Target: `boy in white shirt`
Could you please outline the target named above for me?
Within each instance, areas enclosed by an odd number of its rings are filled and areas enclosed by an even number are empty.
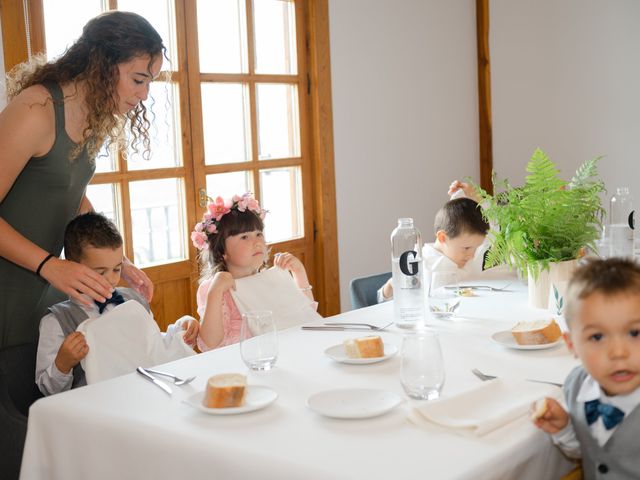
[[[563,386],[568,412],[555,400],[548,398],[535,416],[535,425],[552,436],[553,440],[569,458],[582,458],[583,475],[585,479],[601,478],[624,479],[639,478],[640,466],[640,411],[637,407],[640,403],[640,266],[629,260],[619,258],[597,259],[590,261],[575,272],[568,289],[565,316],[570,331],[564,334],[568,347],[582,363],[569,374]]]
[[[425,271],[457,271],[463,280],[483,271],[484,257],[488,247],[485,241],[489,225],[483,217],[478,203],[470,198],[463,197],[450,200],[436,214],[434,225],[436,239],[434,243],[424,244],[422,252],[422,257]],[[377,291],[378,303],[390,300],[393,296],[392,279],[390,279]],[[463,189],[462,185],[469,188],[467,184],[460,184],[459,188]],[[452,192],[455,181],[449,191]],[[469,193],[474,192],[471,188]]]
[[[122,237],[113,223],[101,214],[90,212],[74,218],[66,227],[64,238],[64,250],[66,258],[87,266],[103,276],[114,288],[112,296],[103,303],[94,302],[86,296],[86,304],[70,300],[53,305],[41,321],[36,364],[36,383],[43,395],[49,395],[87,384],[80,362],[90,351],[83,334],[76,331],[77,326],[87,319],[94,318],[107,313],[117,305],[132,299],[143,305],[150,314],[149,302],[130,288],[115,288],[120,280],[123,257],[123,244]],[[184,340],[187,344],[194,345],[199,328],[199,322],[192,317],[184,316],[168,329],[185,329]]]

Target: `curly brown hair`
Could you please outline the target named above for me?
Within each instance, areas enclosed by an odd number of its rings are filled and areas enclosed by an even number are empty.
[[[147,54],[150,58],[149,67],[159,57],[166,56],[166,49],[159,34],[147,20],[135,13],[120,11],[109,11],[95,17],[86,24],[79,39],[54,61],[47,63],[43,55],[38,55],[12,69],[8,76],[7,92],[9,100],[30,86],[51,82],[62,85],[70,82],[85,81],[85,101],[88,112],[87,123],[81,143],[71,154],[74,159],[86,147],[90,159],[95,157],[103,143],[108,139],[108,145],[114,144],[120,152],[126,155],[125,148],[128,142],[135,153],[139,152],[141,144],[144,158],[148,158],[150,148],[149,129],[150,125],[145,105],[141,102],[132,110],[124,114],[119,114],[117,88],[119,73],[118,65]],[[125,138],[124,133],[129,123],[129,139]]]

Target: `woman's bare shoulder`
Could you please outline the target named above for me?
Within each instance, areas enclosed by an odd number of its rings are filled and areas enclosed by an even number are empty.
[[[44,86],[34,85],[23,90],[10,101],[0,115],[0,144],[29,141],[30,146],[29,156],[35,156],[45,154],[51,146],[55,133],[55,121],[51,96]]]

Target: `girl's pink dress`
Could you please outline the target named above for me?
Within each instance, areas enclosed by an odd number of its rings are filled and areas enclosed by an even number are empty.
[[[223,292],[222,303],[222,307],[223,329],[224,335],[220,344],[214,347],[208,347],[198,336],[197,341],[198,347],[202,352],[240,342],[240,332],[242,317],[231,295],[230,291]],[[208,291],[212,279],[203,282],[199,287],[197,293],[197,312],[201,319],[204,315]]]

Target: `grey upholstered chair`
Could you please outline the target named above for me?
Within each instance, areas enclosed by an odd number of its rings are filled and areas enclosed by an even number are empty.
[[[350,283],[350,297],[352,309],[356,309],[377,304],[377,290],[384,285],[387,280],[391,277],[391,272],[388,272],[362,277],[352,279]]]

